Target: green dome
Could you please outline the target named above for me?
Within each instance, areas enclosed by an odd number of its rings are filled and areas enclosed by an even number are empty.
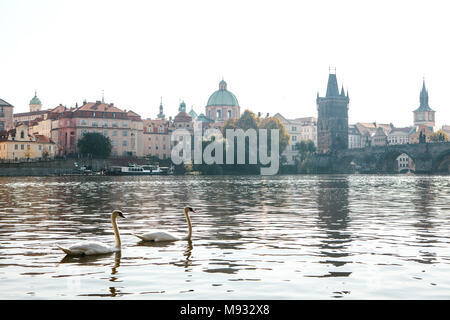
[[[40,100],[37,96],[37,94],[35,91],[35,96],[30,100],[30,104],[39,105],[41,105],[41,101]]]
[[[234,94],[227,90],[227,86],[225,81],[223,80],[222,80],[219,85],[219,90],[215,91],[210,97],[207,102],[207,106],[239,106],[237,99]]]

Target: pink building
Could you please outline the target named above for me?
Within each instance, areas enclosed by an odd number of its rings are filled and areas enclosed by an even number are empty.
[[[52,139],[57,142],[57,151],[59,155],[63,155],[78,152],[77,148],[77,144],[84,134],[90,132],[95,132],[100,133],[110,138],[113,148],[112,155],[117,156],[143,156],[143,147],[142,143],[143,125],[140,116],[132,111],[122,110],[111,104],[99,101],[95,102],[85,102],[81,107],[61,110],[49,114],[49,117],[53,119],[51,133]]]

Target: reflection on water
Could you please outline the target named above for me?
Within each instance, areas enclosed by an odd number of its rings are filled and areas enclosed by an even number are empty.
[[[332,299],[339,298],[362,299],[402,299],[409,298],[450,299],[450,253],[449,246],[450,178],[435,176],[406,176],[324,175],[320,176],[302,176],[138,177],[58,177],[0,178],[0,299],[52,298],[63,299],[115,298],[152,299]],[[92,257],[67,257],[55,245],[66,245],[83,240],[93,240],[114,244],[114,237],[110,221],[110,211],[121,208],[128,219],[118,221],[122,242],[122,252]],[[192,214],[193,240],[160,243],[142,242],[131,234],[154,229],[164,230],[182,236],[188,232],[182,208],[189,203],[197,212]]]

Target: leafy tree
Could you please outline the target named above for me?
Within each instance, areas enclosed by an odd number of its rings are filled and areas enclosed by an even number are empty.
[[[449,141],[449,139],[448,134],[441,129],[431,134],[429,138],[430,142],[444,142]]]
[[[313,172],[314,168],[313,156],[316,151],[316,148],[314,142],[310,140],[306,141],[300,141],[295,144],[295,148],[299,153],[296,159],[297,173],[309,173]]]
[[[110,138],[103,135],[99,133],[91,132],[93,133],[85,133],[81,139],[79,140],[77,145],[80,153],[85,154],[90,154],[95,157],[106,158],[110,156],[112,149],[112,144]]]

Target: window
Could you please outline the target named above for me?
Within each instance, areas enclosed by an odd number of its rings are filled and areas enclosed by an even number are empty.
[[[221,110],[217,110],[217,113],[216,118],[221,119],[222,117],[222,111]]]
[[[112,137],[113,136],[117,136],[118,134],[118,132],[117,131],[113,131]]]
[[[123,146],[128,146],[128,144],[127,140],[123,140],[122,145]]]
[[[296,141],[297,140],[297,136],[292,136],[292,141]]]
[[[19,145],[15,144],[15,150],[18,150],[18,146]]]
[[[39,145],[39,149],[41,152],[42,149],[42,145]]]
[[[292,131],[296,131],[297,127],[296,129],[296,126],[292,126]]]
[[[96,122],[92,122],[92,126],[94,127],[98,127],[98,123]]]
[[[21,150],[24,150],[24,145],[22,144],[21,146]]]
[[[122,131],[122,136],[127,136],[128,134],[128,132],[126,131]]]
[[[128,127],[128,123],[127,122],[123,122],[123,127]]]
[[[21,131],[20,137],[23,139],[24,137],[24,131]]]
[[[228,118],[231,118],[232,116],[232,110],[228,110]]]
[[[117,129],[118,125],[116,122],[113,122],[112,125],[112,127],[116,127]]]
[[[82,120],[81,123],[81,125],[86,126],[84,125],[88,125],[87,124],[85,120]]]

